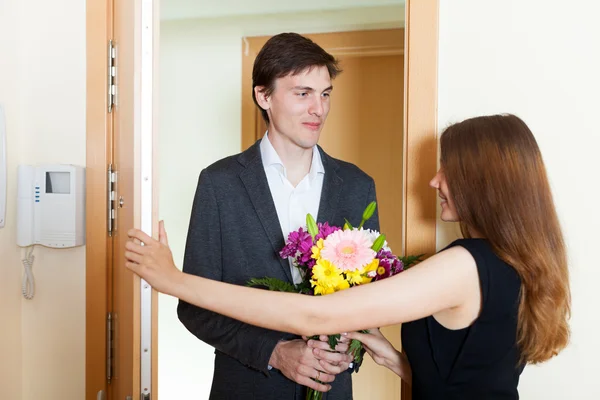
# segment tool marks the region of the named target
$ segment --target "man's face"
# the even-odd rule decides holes
[[[307,149],[312,148],[318,141],[330,108],[330,94],[333,88],[328,70],[325,66],[311,68],[294,75],[290,75],[276,80],[273,93],[267,98],[257,91],[256,95],[259,103],[263,109],[267,110],[270,119],[269,134],[280,135],[282,139],[289,141],[302,148]]]

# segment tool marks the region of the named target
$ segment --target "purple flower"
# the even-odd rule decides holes
[[[391,273],[392,263],[389,258],[384,258],[379,260],[379,265],[376,271],[377,273],[374,279],[375,281],[387,278],[387,277],[391,276]]]
[[[287,242],[283,249],[280,251],[280,255],[282,258],[295,257],[300,250],[301,254],[308,246],[309,251],[312,246],[312,239],[309,233],[302,228],[300,228],[296,231],[290,232]]]
[[[322,239],[326,239],[330,234],[336,231],[340,230],[340,228],[335,226],[331,226],[326,222],[324,223],[319,223],[317,224],[319,231],[315,238],[315,241],[317,241],[322,238]]]
[[[394,275],[403,271],[404,270],[404,266],[401,260],[396,256],[387,250],[381,249],[376,256],[379,260],[379,267],[377,270],[377,274],[374,280],[380,280]]]
[[[396,258],[395,259],[392,266],[393,273],[391,274],[394,275],[403,271],[404,269],[404,265],[402,261]]]
[[[298,247],[298,259],[299,263],[304,264],[306,264],[310,259],[311,261],[313,242],[311,237],[309,234],[308,238],[304,238],[300,243]]]
[[[392,258],[395,257],[391,252],[382,248],[379,252],[378,252],[376,257],[380,259],[388,258]]]

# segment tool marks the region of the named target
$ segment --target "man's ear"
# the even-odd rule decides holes
[[[256,86],[254,89],[255,96],[258,104],[262,109],[267,110],[270,108],[270,97],[265,94],[265,87],[263,86]]]

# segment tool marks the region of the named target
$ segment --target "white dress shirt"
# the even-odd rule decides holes
[[[320,153],[316,145],[313,149],[312,161],[309,173],[294,187],[287,178],[286,170],[279,156],[270,141],[267,132],[259,145],[263,164],[283,235],[286,241],[290,232],[306,225],[306,216],[309,212],[316,220],[319,207],[324,176],[325,172],[322,162]],[[292,263],[290,257],[290,266],[294,283],[298,284],[302,281],[302,277],[298,269]]]

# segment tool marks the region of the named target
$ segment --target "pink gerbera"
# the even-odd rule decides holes
[[[359,269],[370,263],[377,254],[371,248],[372,242],[367,234],[361,230],[339,230],[332,233],[325,239],[323,248],[321,251],[321,257],[329,261],[343,271],[349,270],[351,271]]]

